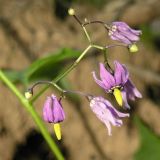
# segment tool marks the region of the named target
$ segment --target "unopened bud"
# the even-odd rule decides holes
[[[136,44],[132,44],[128,46],[129,51],[133,53],[138,51],[138,48]]]
[[[75,10],[72,8],[71,8],[68,10],[68,14],[72,16],[75,15]]]
[[[30,99],[33,95],[33,92],[30,90],[29,90],[25,92],[25,97],[26,99]]]

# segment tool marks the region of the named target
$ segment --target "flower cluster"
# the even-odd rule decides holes
[[[141,98],[142,96],[131,80],[129,73],[125,65],[117,61],[114,61],[114,68],[111,68],[105,55],[104,57],[105,61],[104,65],[103,63],[99,63],[99,79],[95,71],[92,72],[93,78],[98,85],[103,88],[105,92],[110,94],[114,96],[119,106],[126,110],[131,108],[128,102],[130,100],[134,101],[137,98]],[[70,8],[69,14],[75,18],[82,27],[86,36],[90,43],[89,47],[85,50],[71,67],[64,73],[60,77],[62,78],[70,72],[78,63],[91,47],[96,48],[104,51],[108,48],[96,45],[93,46],[90,38],[85,26],[94,23],[101,23],[106,28],[111,39],[121,42],[124,46],[128,47],[131,52],[136,52],[138,49],[136,43],[139,39],[141,32],[140,30],[135,30],[129,27],[126,23],[122,22],[114,22],[109,25],[103,22],[99,21],[95,21],[82,23],[76,15],[74,10]],[[63,95],[67,93],[78,94],[86,97],[89,101],[91,110],[93,111],[99,120],[105,124],[108,130],[108,135],[112,135],[111,129],[111,125],[119,127],[123,124],[121,118],[129,117],[129,113],[123,113],[119,111],[107,100],[101,96],[93,96],[92,94],[88,94],[77,91],[72,91],[64,90],[57,85],[56,83],[44,81],[40,81],[33,85],[25,94],[26,98],[31,98],[33,94],[33,88],[38,84],[47,83],[52,85],[58,89],[61,93]],[[61,138],[60,122],[63,122],[65,118],[65,114],[61,102],[63,96],[59,99],[53,94],[47,98],[43,108],[43,120],[49,123],[53,123],[54,127],[54,130],[58,140],[62,139]]]

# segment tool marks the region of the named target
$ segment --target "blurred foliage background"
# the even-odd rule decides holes
[[[66,14],[69,7],[74,7],[78,16],[82,21],[86,18],[90,20],[101,20],[106,22],[119,21],[124,21],[134,28],[142,30],[141,40],[138,44],[139,50],[137,54],[130,54],[125,48],[117,47],[108,50],[109,60],[111,64],[115,59],[127,65],[130,71],[131,76],[138,89],[142,92],[143,99],[131,103],[132,108],[130,112],[131,117],[125,120],[122,128],[113,128],[113,136],[109,138],[106,128],[96,117],[92,112],[86,99],[73,96],[67,98],[62,102],[67,116],[65,121],[62,125],[63,139],[61,142],[57,142],[67,160],[133,160],[160,160],[160,149],[160,125],[159,121],[160,111],[160,31],[160,4],[159,0],[57,0],[4,0],[0,0],[0,56],[0,68],[4,70],[7,75],[19,88],[23,92],[32,84],[37,80],[52,80],[72,63],[88,45],[88,43],[78,23],[71,17]],[[27,159],[32,160],[39,160],[46,159],[53,160],[54,158],[45,142],[35,126],[29,115],[21,108],[19,103],[15,96],[9,91],[7,87],[0,83],[0,88],[1,92],[0,97],[1,104],[0,109],[0,159],[5,160],[23,160]],[[59,84],[65,88],[83,91],[97,95],[102,95],[112,101],[112,97],[108,97],[94,82],[90,73],[94,70],[98,70],[98,63],[103,60],[103,54],[96,50],[92,50],[87,55],[83,61],[64,79]],[[106,32],[102,26],[96,24],[87,27],[94,42],[101,45],[112,44],[116,42],[110,40]],[[45,98],[53,92],[59,94],[51,88],[44,93],[35,103],[36,111],[42,116],[42,108]],[[48,124],[48,128],[53,135],[53,129]],[[37,94],[41,87],[37,87]]]

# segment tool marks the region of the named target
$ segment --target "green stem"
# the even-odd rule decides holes
[[[56,83],[64,77],[78,65],[78,64],[85,55],[92,47],[92,45],[89,45],[82,53],[72,65],[64,72],[57,77],[54,81],[54,83]]]
[[[105,50],[106,48],[105,47],[93,44],[92,47],[100,50]]]
[[[85,55],[92,47],[92,45],[89,45],[82,53],[76,60],[68,69],[63,72],[53,80],[53,83],[57,83],[58,82],[63,78],[76,67],[81,60]],[[46,87],[42,88],[42,90],[40,90],[38,94],[33,97],[30,102],[34,103],[33,102],[46,90],[49,86],[44,86]]]
[[[85,27],[83,25],[82,27],[84,32],[89,42],[90,43],[91,43],[91,39]]]
[[[37,113],[34,109],[34,108],[25,98],[19,91],[13,83],[6,77],[4,73],[0,70],[0,78],[10,89],[18,98],[24,107],[31,115],[35,122],[39,128],[41,133],[48,144],[50,148],[57,158],[57,160],[64,160],[64,158],[62,154],[56,145],[56,144],[53,140],[46,128],[44,124],[41,119]]]

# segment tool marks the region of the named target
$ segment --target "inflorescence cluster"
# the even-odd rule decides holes
[[[108,130],[108,134],[112,136],[111,129],[111,124],[114,126],[120,127],[123,123],[121,119],[123,117],[129,117],[129,113],[123,113],[119,111],[107,100],[101,96],[96,96],[77,91],[63,90],[59,85],[58,87],[57,82],[68,74],[78,64],[88,51],[92,48],[96,48],[100,50],[104,53],[104,63],[99,63],[99,79],[94,71],[92,72],[93,78],[96,83],[102,88],[103,88],[106,93],[112,94],[117,102],[117,104],[125,109],[130,109],[128,102],[128,100],[135,100],[135,98],[141,98],[142,96],[131,80],[129,73],[126,66],[115,60],[114,63],[114,68],[111,67],[108,62],[106,50],[111,47],[122,46],[127,48],[131,52],[138,52],[138,47],[136,46],[136,42],[139,41],[139,37],[141,34],[141,30],[135,30],[131,28],[124,22],[113,22],[109,24],[101,21],[90,21],[86,20],[83,24],[80,20],[76,15],[74,9],[70,8],[68,12],[70,16],[73,16],[78,23],[79,23],[83,30],[89,42],[89,46],[82,53],[69,69],[64,72],[56,82],[52,81],[39,81],[37,82],[25,92],[25,97],[29,100],[32,96],[34,87],[40,84],[48,84],[52,85],[60,91],[62,96],[58,98],[53,94],[47,98],[44,104],[43,111],[43,120],[49,123],[53,123],[54,127],[54,130],[58,140],[61,140],[61,135],[60,122],[63,122],[65,118],[65,113],[63,108],[61,102],[64,96],[69,93],[81,95],[87,98],[90,104],[90,108],[95,114],[98,118],[100,120],[105,124]],[[120,42],[119,44],[115,44],[106,46],[101,46],[93,44],[89,35],[86,29],[87,25],[93,24],[94,23],[98,23],[102,25],[106,30],[109,37],[113,40]]]

